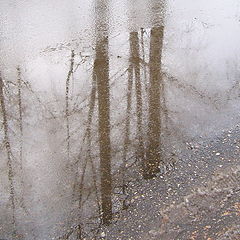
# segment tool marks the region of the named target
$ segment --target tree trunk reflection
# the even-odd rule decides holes
[[[12,235],[14,239],[17,233],[16,230],[16,205],[14,181],[13,169],[12,152],[9,137],[9,127],[7,115],[5,99],[4,92],[4,84],[0,71],[0,98],[1,110],[3,122],[4,139],[4,143],[6,150],[7,156],[8,176],[9,183],[10,187],[10,199],[12,211],[12,219],[13,233]]]
[[[148,138],[148,146],[146,154],[146,161],[144,165],[145,170],[144,173],[144,178],[150,178],[154,176],[159,170],[159,165],[161,156],[160,141],[161,126],[160,109],[161,111],[160,102],[160,88],[162,79],[161,74],[161,58],[163,39],[164,26],[160,26],[158,27],[154,27],[151,29],[150,50],[150,75],[149,98],[149,107]]]
[[[100,160],[101,182],[101,192],[102,216],[103,224],[109,224],[112,218],[112,203],[111,198],[112,188],[111,165],[111,154],[110,131],[110,99],[109,76],[109,65],[108,46],[109,42],[108,38],[107,23],[106,24],[108,1],[99,1],[99,0],[95,3],[97,4],[96,9],[98,9],[97,16],[96,16],[98,21],[101,18],[100,22],[96,22],[96,50],[95,67],[97,82],[98,104],[98,122],[100,154]]]
[[[139,45],[139,41],[138,32],[131,32],[130,35],[130,55],[131,53],[130,60],[133,64],[135,79],[136,100],[136,104],[137,124],[137,152],[136,156],[138,160],[142,160],[144,156],[144,146],[143,142],[142,123],[143,114],[142,93],[142,86],[140,72],[140,64]]]

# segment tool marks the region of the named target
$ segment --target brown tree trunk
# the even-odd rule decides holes
[[[131,32],[130,35],[130,55],[131,53],[130,60],[133,65],[135,77],[136,102],[137,124],[137,153],[136,155],[138,160],[143,160],[144,156],[144,146],[143,142],[142,123],[142,107],[142,87],[140,73],[140,61],[139,46],[139,42],[138,33],[136,32]]]
[[[1,76],[1,71],[0,74],[0,96],[1,112],[3,120],[4,140],[4,144],[6,149],[7,155],[8,176],[8,178],[10,186],[10,199],[12,210],[12,215],[13,235],[13,239],[15,238],[16,234],[16,228],[15,203],[15,195],[13,169],[12,156],[11,149],[8,132],[8,122],[6,109],[5,104],[4,89],[4,85],[3,80]]]
[[[142,27],[141,29],[141,43],[142,57],[143,67],[144,85],[146,93],[148,93],[148,89],[147,76],[147,72],[146,61],[145,54],[144,39],[144,33],[145,31]]]
[[[127,155],[128,149],[130,142],[130,120],[132,100],[132,95],[133,77],[133,64],[131,60],[129,62],[128,75],[128,79],[127,98],[127,103],[126,116],[125,129],[124,140],[123,159],[122,180],[122,192],[125,198],[123,201],[123,209],[126,209],[126,173],[127,159]]]
[[[21,69],[19,65],[17,68],[17,77],[18,95],[17,93],[18,99],[18,105],[19,121],[20,139],[20,149],[19,156],[21,180],[21,185],[22,189],[21,198],[20,202],[21,206],[28,215],[29,213],[24,203],[25,191],[24,175],[23,166],[23,114],[22,95],[22,78]]]
[[[68,162],[69,164],[70,156],[70,132],[69,115],[69,93],[70,79],[73,74],[74,60],[75,54],[73,49],[71,52],[70,68],[68,72],[66,81],[65,90],[65,107],[66,119],[67,137],[67,154]]]
[[[102,37],[97,41],[96,52],[96,58],[95,62],[97,82],[98,98],[98,109],[99,131],[100,157],[101,183],[101,195],[102,205],[103,223],[108,224],[112,218],[112,205],[111,196],[112,188],[111,165],[111,155],[110,132],[110,103],[109,80],[109,68],[108,45],[108,37]]]
[[[23,152],[23,124],[22,107],[22,86],[21,71],[20,67],[17,67],[17,72],[18,76],[17,80],[18,88],[18,105],[19,117],[19,121],[20,137],[20,166],[22,172],[22,168]]]
[[[96,0],[96,7],[95,5],[96,13],[96,49],[95,70],[97,81],[98,107],[98,129],[99,135],[100,157],[101,184],[101,198],[102,218],[103,224],[109,224],[112,218],[112,201],[111,197],[112,189],[111,162],[111,153],[110,130],[110,97],[109,74],[109,64],[108,47],[109,43],[108,36],[108,0]]]
[[[99,197],[98,193],[97,182],[97,178],[96,169],[91,154],[92,133],[92,131],[91,126],[94,113],[94,111],[96,100],[96,95],[97,91],[96,80],[95,65],[94,63],[93,74],[92,89],[91,93],[89,106],[88,119],[86,132],[87,144],[87,157],[89,161],[90,159],[92,173],[94,189],[95,189],[96,200],[98,207],[99,214],[101,214],[101,209]]]
[[[163,40],[164,26],[158,26],[151,29],[150,46],[150,75],[149,98],[149,107],[148,138],[148,145],[146,155],[146,159],[144,163],[144,171],[143,175],[146,179],[154,177],[159,170],[159,166],[161,159],[160,136],[161,131],[160,104],[160,90],[162,78],[161,75],[161,60]]]

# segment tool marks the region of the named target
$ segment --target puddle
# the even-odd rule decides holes
[[[174,170],[174,166],[187,148],[197,152],[200,144],[221,134],[224,129],[228,129],[239,123],[240,102],[239,98],[240,94],[239,4],[237,0],[229,0],[227,4],[224,0],[201,1],[194,3],[189,0],[180,1],[170,0],[164,2],[157,0],[114,1],[100,0],[61,0],[57,1],[45,0],[40,2],[31,1],[1,1],[0,6],[0,137],[0,216],[0,238],[11,239],[91,239],[95,236],[107,239],[104,232],[100,232],[100,228],[116,221],[118,215],[127,210],[130,204],[129,195],[132,184],[137,181],[143,182],[161,174]]]

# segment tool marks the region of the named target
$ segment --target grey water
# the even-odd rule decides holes
[[[99,226],[111,225],[120,211],[127,211],[129,183],[138,177],[142,181],[156,177],[160,168],[166,164],[172,165],[172,156],[177,157],[185,150],[185,145],[195,141],[203,142],[220,135],[223,131],[239,124],[240,110],[240,5],[237,0],[214,0],[210,1],[172,0],[87,0],[45,0],[41,1],[29,0],[1,0],[0,5],[0,183],[0,237],[4,239],[92,239],[97,236]]]

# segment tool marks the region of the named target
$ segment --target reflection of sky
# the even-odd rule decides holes
[[[221,0],[211,1],[203,0],[194,2],[189,0],[186,0],[184,5],[178,1],[171,0],[169,6],[168,25],[167,23],[166,35],[169,36],[170,44],[165,47],[169,48],[169,52],[173,51],[174,62],[181,62],[178,57],[182,58],[182,54],[175,54],[175,50],[181,48],[186,50],[185,56],[187,51],[192,54],[190,61],[197,61],[197,65],[202,65],[204,60],[207,66],[211,68],[213,67],[222,73],[225,69],[225,62],[230,59],[236,58],[240,50],[238,42],[240,41],[240,24],[239,19],[240,17],[238,7],[238,1],[234,0],[227,1]],[[172,34],[174,40],[170,38]]]
[[[45,0],[41,1],[31,0],[25,1],[19,0],[11,1],[0,1],[0,8],[1,26],[0,30],[1,38],[4,42],[1,47],[1,51],[14,48],[21,53],[28,51],[28,55],[32,54],[36,51],[49,45],[53,45],[68,39],[73,39],[78,37],[86,39],[90,37],[94,16],[93,0],[57,0]],[[176,34],[180,33],[188,27],[196,30],[192,32],[198,39],[198,34],[212,31],[206,42],[213,43],[215,48],[223,47],[224,53],[229,54],[229,51],[224,48],[229,44],[236,46],[238,41],[237,33],[239,29],[239,15],[238,0],[214,0],[210,1],[204,0],[196,1],[186,0],[182,1],[172,0],[168,0],[168,19],[171,24],[168,30],[170,34],[174,31]],[[150,1],[142,0],[125,0],[117,1],[110,1],[110,12],[112,13],[110,19],[110,29],[113,34],[131,29],[149,26],[149,12],[148,8],[155,4],[155,0]],[[202,25],[203,30],[196,28],[196,24]],[[9,45],[7,49],[6,45]]]
[[[168,0],[165,33],[163,67],[183,81],[191,83],[200,90],[212,95],[230,88],[234,81],[236,76],[235,72],[239,70],[240,49],[239,45],[240,39],[240,16],[238,0],[201,0],[197,1],[187,0]],[[40,1],[33,0],[23,1],[0,1],[1,26],[0,30],[1,38],[0,57],[0,61],[11,70],[11,63],[15,66],[25,60],[25,67],[28,71],[28,77],[39,90],[51,90],[53,85],[57,85],[61,93],[64,89],[64,83],[69,64],[70,49],[53,54],[38,55],[40,51],[48,46],[54,46],[58,43],[66,42],[70,39],[74,39],[79,45],[78,51],[85,51],[91,55],[95,51],[90,46],[94,46],[94,35],[95,31],[94,22],[95,16],[93,0],[58,0],[46,0]],[[150,16],[151,8],[159,0],[109,0],[109,23],[111,66],[127,63],[128,53],[128,30],[138,30],[142,27],[150,28],[150,21],[155,18]],[[81,80],[85,84],[88,78],[82,71]],[[118,70],[111,67],[112,74]],[[115,59],[119,54],[122,59]],[[174,102],[177,95],[174,93]],[[189,111],[194,109],[194,105]],[[191,100],[188,105],[191,106]]]

